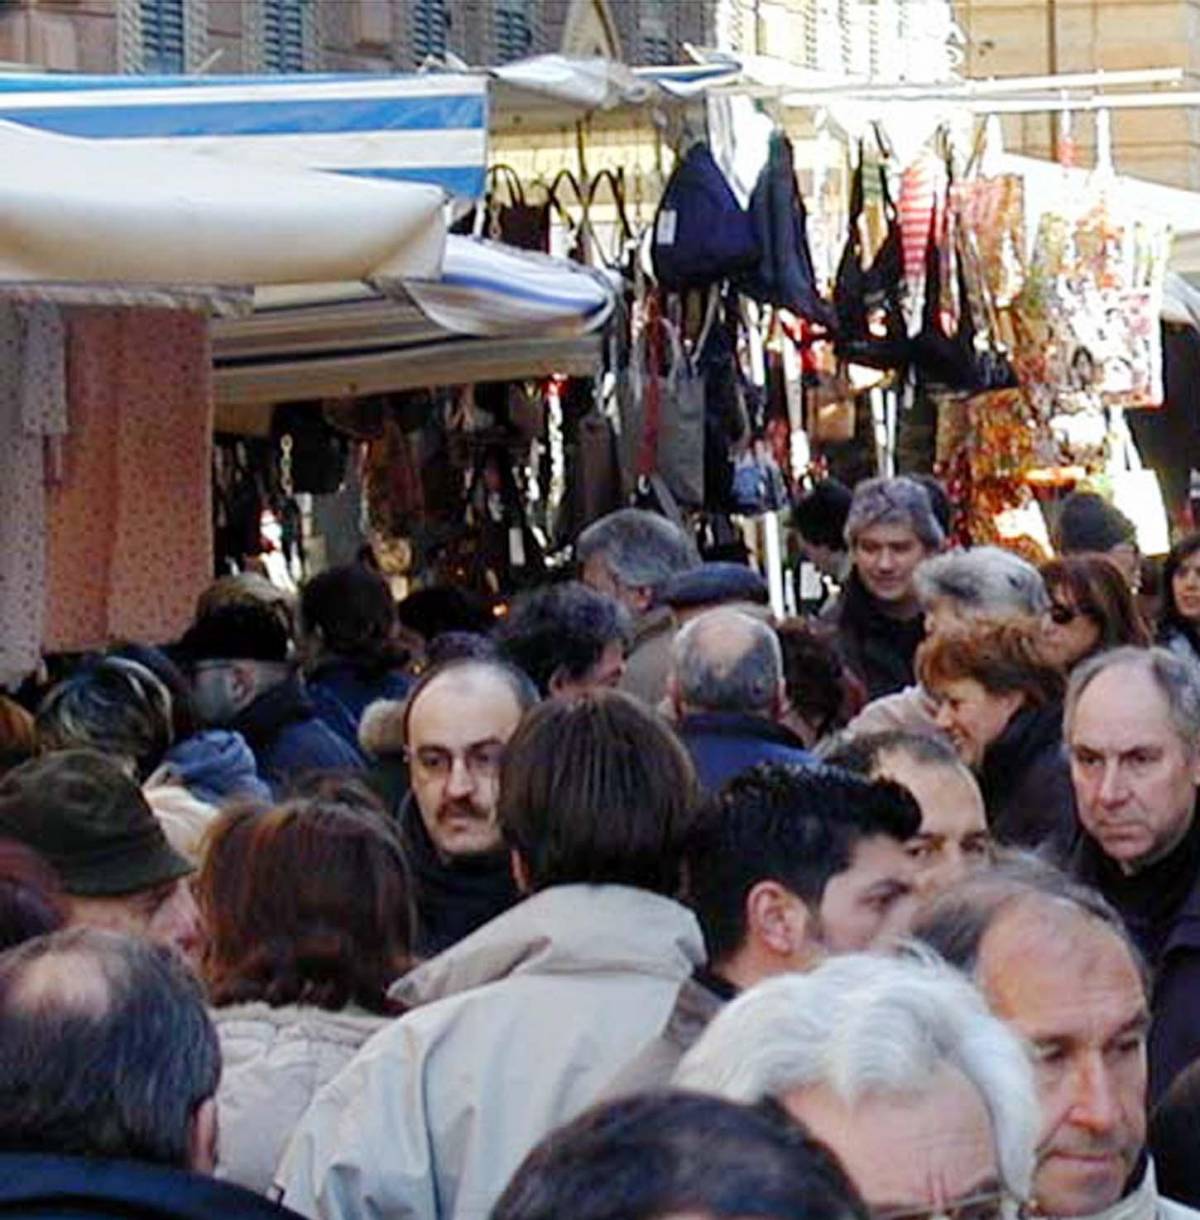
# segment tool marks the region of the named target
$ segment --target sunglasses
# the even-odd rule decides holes
[[[1052,622],[1061,626],[1067,626],[1086,612],[1056,602],[1051,604],[1048,614]]]

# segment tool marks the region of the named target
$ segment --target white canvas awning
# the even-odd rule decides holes
[[[0,156],[6,169],[0,182],[0,284],[82,282],[142,285],[247,285],[385,278],[437,278],[445,242],[444,193],[437,186],[374,182],[305,170],[236,165],[196,147],[142,149],[39,131],[0,121]]]

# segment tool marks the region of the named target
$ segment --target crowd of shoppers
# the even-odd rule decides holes
[[[798,506],[796,523],[825,590],[809,617],[775,620],[761,576],[742,564],[701,561],[693,538],[668,519],[628,508],[591,524],[577,540],[575,568],[491,615],[455,589],[425,590],[398,607],[385,580],[361,564],[321,572],[292,599],[257,576],[224,577],[201,597],[192,627],[170,647],[127,642],[71,664],[32,698],[0,701],[0,1215],[291,1217],[319,1220],[897,1220],[1006,1220],[1026,1214],[1106,1220],[1190,1220],[1200,1191],[1200,536],[1181,540],[1165,563],[1160,621],[1143,621],[1132,529],[1097,496],[1070,497],[1056,532],[1062,554],[1041,569],[1001,547],[951,548],[945,499],[928,480],[897,478],[819,487]]]

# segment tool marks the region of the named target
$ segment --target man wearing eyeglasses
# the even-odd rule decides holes
[[[1147,1034],[1150,1018],[1144,972],[1118,915],[1098,894],[1032,857],[1017,857],[948,891],[919,916],[913,934],[974,977],[995,1013],[1028,1041],[1033,1053],[1043,1121],[1033,1190],[1035,1209],[1040,1215],[1098,1220],[1194,1220],[1196,1213],[1157,1195],[1153,1170],[1146,1157]]]
[[[755,985],[723,1009],[684,1058],[674,1078],[674,1085],[743,1102],[777,1101],[836,1154],[876,1220],[1015,1220],[1030,1193],[1039,1113],[1029,1060],[1017,1037],[990,1013],[978,991],[959,973],[936,959],[863,953],[831,957],[811,972],[780,975]]]
[[[415,686],[403,708],[401,729],[412,787],[399,815],[406,848],[416,876],[420,956],[431,956],[459,940],[512,905],[518,897],[508,853],[503,844],[497,819],[498,779],[501,754],[525,711],[537,701],[537,693],[525,676],[501,661],[465,658],[430,669]]]

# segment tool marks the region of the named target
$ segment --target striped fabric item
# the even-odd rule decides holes
[[[571,262],[485,240],[452,235],[448,236],[440,281],[407,281],[403,287],[424,313],[436,323],[458,334],[485,335],[535,334],[541,337],[582,335],[601,327],[615,306],[615,290],[604,273]]]
[[[317,169],[376,179],[436,184],[452,195],[474,198],[484,193],[487,160],[488,82],[482,75],[426,74],[403,76],[329,75],[206,77],[166,76],[154,77],[23,74],[0,77],[0,118],[42,131],[144,148],[187,146],[220,157],[252,161],[260,167]]]
[[[922,293],[925,277],[925,262],[935,201],[945,191],[945,169],[940,159],[930,151],[924,151],[903,171],[898,202],[901,227],[905,278],[909,287],[910,301]]]

